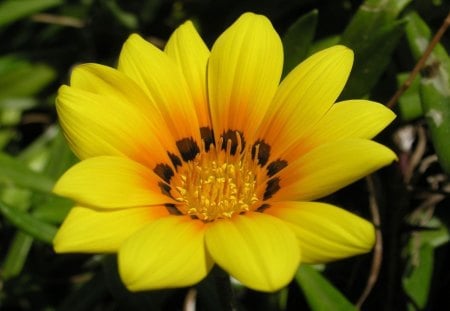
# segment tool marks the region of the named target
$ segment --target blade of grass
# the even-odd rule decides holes
[[[58,5],[62,3],[62,0],[19,0],[21,1],[13,0],[7,0],[0,4],[0,27],[7,25],[27,16],[31,15],[34,13],[42,11]]]
[[[56,227],[47,223],[41,221],[31,215],[16,208],[10,206],[0,201],[0,211],[7,220],[14,225],[19,229],[27,233],[33,237],[39,240],[50,244],[52,242],[53,238],[56,233],[57,229]]]
[[[316,270],[312,266],[302,265],[297,273],[295,278],[298,284],[304,292],[308,304],[312,310],[316,311],[335,310],[341,310],[345,311],[356,310],[356,307],[346,299],[344,295],[337,289],[324,277]]]
[[[54,182],[52,179],[43,174],[34,171],[30,169],[24,164],[12,157],[4,153],[0,153],[0,184],[9,184],[11,183],[16,185],[22,187],[37,191],[46,193],[50,192],[53,186]]]
[[[314,10],[304,15],[303,15],[289,27],[282,39],[284,50],[284,58],[283,77],[305,58],[312,42],[316,30],[318,15],[318,10]]]
[[[33,241],[33,238],[29,235],[25,233],[21,232],[17,232],[8,250],[6,258],[2,267],[2,276],[5,281],[16,276],[20,274],[26,261],[27,257]]]

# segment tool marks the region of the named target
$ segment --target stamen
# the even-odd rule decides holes
[[[207,222],[223,218],[228,218],[251,211],[262,212],[269,207],[267,200],[280,190],[281,177],[278,173],[288,165],[287,161],[281,158],[270,161],[271,146],[262,139],[259,139],[247,147],[243,134],[235,130],[227,130],[215,142],[212,129],[206,128],[200,128],[202,138],[198,145],[192,138],[184,138],[176,142],[181,157],[172,153],[168,153],[173,166],[163,163],[157,164],[153,170],[162,180],[158,184],[162,193],[179,202],[165,206],[171,214],[189,215],[193,218]]]
[[[180,204],[176,206],[181,212],[198,218],[204,221],[211,221],[221,218],[229,218],[236,214],[243,213],[258,208],[257,202],[261,200],[257,194],[257,175],[263,172],[257,164],[258,157],[254,158],[250,149],[246,147],[241,133],[233,130],[233,136],[229,130],[226,135],[222,135],[217,146],[210,142],[206,148],[207,141],[203,141],[199,152],[194,159],[183,164],[171,181],[172,190],[171,194]]]
[[[261,166],[265,166],[267,163],[270,157],[270,153],[271,149],[270,145],[268,144],[263,140],[257,140],[254,144],[252,150],[252,158],[254,159],[258,159],[258,164]]]

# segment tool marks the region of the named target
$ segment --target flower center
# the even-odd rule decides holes
[[[211,145],[208,151],[204,148],[198,153],[194,159],[183,164],[178,170],[171,182],[173,197],[182,204],[177,205],[178,210],[183,213],[207,221],[223,218],[229,218],[236,214],[242,213],[254,209],[255,204],[260,199],[257,194],[257,176],[259,168],[252,158],[250,150],[244,149],[240,139],[234,147],[230,139],[226,144],[221,143],[216,147]]]

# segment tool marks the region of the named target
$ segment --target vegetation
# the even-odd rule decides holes
[[[117,273],[116,258],[110,255],[55,254],[50,241],[73,203],[50,192],[57,178],[77,160],[68,148],[58,125],[54,104],[58,87],[67,82],[71,67],[80,63],[93,62],[114,66],[122,45],[131,32],[139,33],[161,48],[173,30],[186,19],[191,19],[209,46],[222,31],[243,12],[251,11],[268,16],[283,39],[285,50],[285,73],[314,51],[339,43],[349,46],[355,53],[355,63],[348,83],[340,99],[366,98],[390,105],[398,114],[396,121],[376,139],[396,150],[398,162],[324,199],[373,221],[379,230],[377,245],[372,253],[322,266],[302,266],[289,287],[273,294],[255,292],[234,284],[236,307],[240,310],[351,310],[359,307],[365,310],[437,310],[448,304],[450,288],[449,248],[450,205],[450,60],[447,54],[450,48],[450,36],[442,36],[428,57],[422,58],[434,35],[440,28],[450,9],[450,3],[440,0],[331,0],[277,1],[193,0],[188,1],[136,0],[0,0],[0,306],[7,310],[181,310],[194,300],[198,310],[220,310],[223,293],[209,277],[195,287],[150,292],[130,293],[123,286]],[[424,62],[414,80],[408,77],[421,58]],[[403,92],[390,101],[398,89]]]

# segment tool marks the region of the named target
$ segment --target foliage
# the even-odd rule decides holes
[[[54,101],[58,86],[66,82],[71,67],[77,63],[92,62],[114,65],[122,44],[130,33],[139,32],[161,47],[174,28],[186,19],[192,19],[209,45],[241,12],[252,11],[267,15],[282,36],[285,49],[285,74],[300,61],[318,49],[338,43],[346,44],[355,51],[355,66],[341,99],[364,97],[385,103],[406,78],[449,11],[450,5],[444,1],[412,0],[263,1],[197,0],[188,1],[136,0],[1,0],[0,5],[0,166],[0,307],[17,310],[180,310],[195,295],[197,308],[201,310],[219,309],[220,293],[209,277],[192,289],[179,289],[133,294],[125,290],[118,277],[114,256],[55,255],[50,242],[56,230],[73,203],[50,193],[56,179],[77,160],[68,148],[57,124]],[[365,181],[358,182],[325,199],[371,219],[369,205],[374,203],[380,212],[383,256],[378,280],[363,306],[363,310],[430,310],[445,305],[450,287],[450,271],[447,266],[450,254],[448,227],[450,223],[449,203],[450,183],[447,175],[450,171],[450,61],[448,57],[450,43],[448,35],[436,47],[420,75],[399,101],[399,118],[379,139],[396,149],[400,162],[372,176],[374,187],[368,189]],[[372,272],[371,265],[373,256],[370,254],[320,267],[302,266],[288,288],[273,294],[263,294],[234,285],[238,309],[257,310],[296,310],[302,307],[314,310],[353,310]]]

